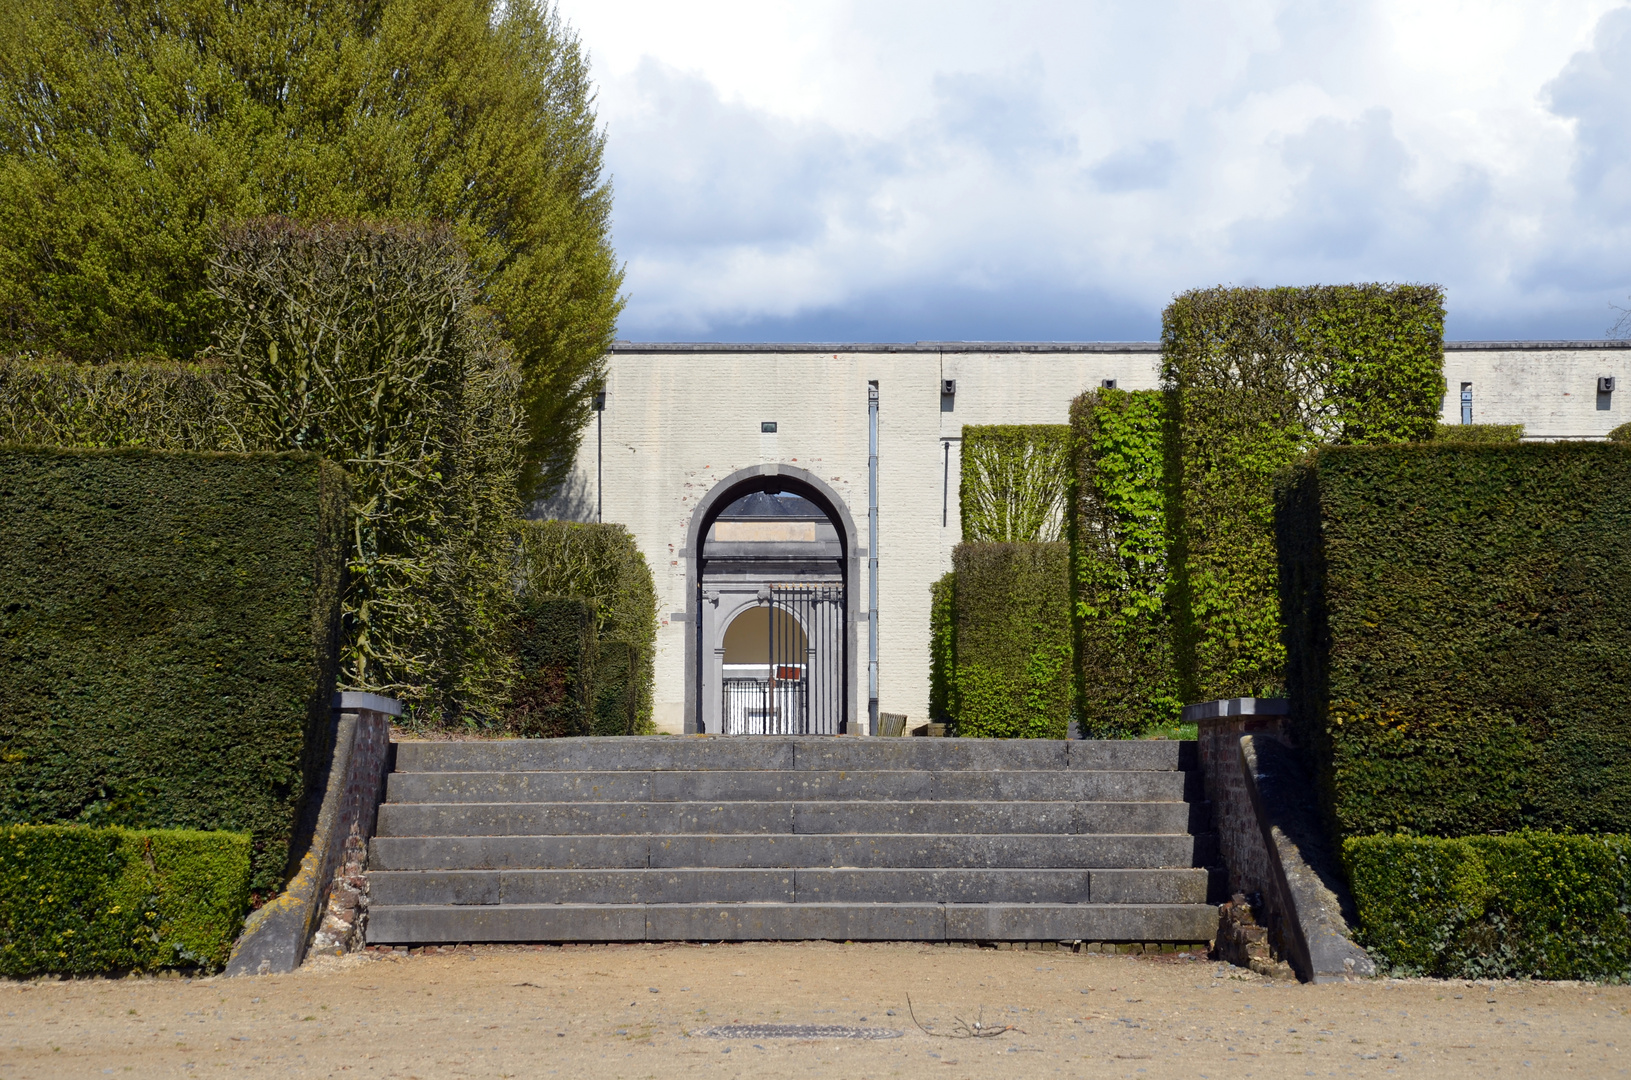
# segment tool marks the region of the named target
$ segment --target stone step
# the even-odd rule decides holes
[[[762,903],[891,903],[914,902],[961,903],[1206,903],[1209,871],[1202,869],[1117,870],[1033,869],[687,869],[414,871],[371,872],[370,904],[398,905]]]
[[[402,741],[396,744],[396,768],[399,772],[604,771],[790,770],[835,771],[858,770],[1043,770],[1088,769],[1174,771],[1199,767],[1194,741],[1154,740],[1028,740],[814,737],[646,736],[615,738],[512,739],[469,741]]]
[[[924,771],[902,770],[707,770],[687,772],[641,770],[584,772],[534,771],[455,772],[446,771],[395,773],[389,777],[388,798],[392,804],[441,803],[768,801],[922,800],[927,801],[1179,801],[1202,798],[1199,773],[1170,771],[1078,770],[1074,771],[962,770]]]
[[[1039,941],[1050,940],[1202,942],[1216,936],[1217,910],[1206,904],[946,904],[928,902],[889,904],[821,903],[765,904],[716,904],[372,905],[365,935],[371,944],[474,942],[809,940]]]
[[[379,809],[377,836],[533,836],[586,834],[796,834],[885,833],[973,834],[996,833],[1061,833],[1174,834],[1205,827],[1206,805],[1181,802],[1021,802],[1015,801],[921,802],[761,802],[751,804],[720,802],[634,803],[385,803]]]
[[[1212,865],[1216,860],[1216,838],[1211,834],[1097,835],[989,834],[973,835],[869,834],[787,835],[635,835],[376,837],[370,841],[369,868],[373,871],[416,870],[686,868],[1106,868],[1182,868]]]

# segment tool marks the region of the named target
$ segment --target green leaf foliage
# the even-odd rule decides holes
[[[1360,922],[1358,937],[1383,969],[1396,975],[1478,979],[1628,979],[1631,974],[1631,839],[1622,835],[1562,835],[1528,831],[1514,835],[1453,838],[1382,835],[1351,837],[1343,843],[1343,856]]]
[[[217,365],[139,364],[75,365],[0,357],[0,442],[92,448],[144,448],[158,450],[244,450],[244,446],[225,399],[226,372]]]
[[[1064,539],[1067,493],[1070,481],[1067,426],[1061,425],[965,425],[961,450],[960,503],[962,537],[965,542],[1054,542]]]
[[[948,572],[931,585],[930,628],[930,695],[928,714],[930,721],[944,722],[950,719],[955,685],[955,639],[956,615],[955,572]]]
[[[529,639],[540,633],[552,633],[553,619],[567,616],[531,611],[537,603],[553,604],[560,597],[586,602],[593,621],[593,655],[586,665],[592,676],[584,683],[589,719],[544,723],[550,734],[641,735],[655,730],[652,715],[654,660],[658,617],[656,591],[650,569],[627,529],[616,524],[585,524],[557,521],[525,521],[518,526],[519,541],[516,557],[517,591],[524,610],[520,648],[529,672],[511,710],[511,725],[524,730],[544,730],[528,717],[538,710],[539,695],[553,702],[555,691],[540,691],[538,680],[565,689],[568,676],[537,675],[539,645]],[[552,663],[584,666],[571,650],[556,657]]]
[[[1435,440],[1442,442],[1479,443],[1518,443],[1522,439],[1524,428],[1522,424],[1505,425],[1495,424],[1453,424],[1439,423],[1436,430]]]
[[[354,482],[345,610],[344,686],[400,697],[427,722],[500,723],[514,671],[504,638],[514,608],[509,573],[510,524],[521,507],[517,484],[524,435],[517,370],[478,308],[468,262],[453,232],[441,227],[325,222],[307,226],[265,218],[228,231],[211,272],[220,317],[218,353],[227,369],[231,411],[249,445],[314,450],[344,465]]]
[[[1631,443],[1631,423],[1625,423],[1617,426],[1609,432],[1607,437],[1610,442],[1621,444],[1626,444]]]
[[[1283,684],[1284,659],[1275,582],[1273,483],[1275,475],[1316,445],[1424,441],[1433,437],[1443,393],[1442,356],[1443,297],[1437,286],[1350,285],[1301,288],[1196,290],[1178,296],[1163,314],[1163,380],[1175,396],[1167,418],[1165,460],[1172,612],[1180,697],[1187,701],[1277,694]]]
[[[344,476],[337,467],[309,454],[228,455],[136,450],[98,451],[0,447],[0,747],[0,820],[15,823],[68,823],[244,832],[253,836],[253,888],[265,894],[283,884],[299,807],[324,767],[337,660],[347,496]]]
[[[1070,443],[1074,477],[1071,525],[1071,578],[1076,647],[1076,706],[1084,736],[1097,738],[1134,737],[1176,720],[1180,712],[1168,600],[1168,543],[1163,465],[1163,433],[1170,396],[1162,392],[1107,389],[1085,393],[1072,402]]]
[[[0,351],[53,354],[92,363],[200,359],[220,311],[206,283],[219,231],[236,222],[276,213],[307,221],[326,218],[448,222],[471,258],[479,297],[496,315],[521,370],[526,429],[526,490],[557,485],[569,469],[619,309],[622,274],[609,243],[611,191],[601,175],[604,135],[597,129],[586,55],[552,8],[535,0],[342,0],[338,2],[163,0],[137,7],[110,0],[12,0],[0,13]]]
[[[1401,831],[1446,836],[1532,829],[1609,833],[1631,821],[1631,638],[1631,578],[1631,451],[1604,443],[1482,445],[1429,443],[1410,446],[1324,449],[1281,481],[1278,516],[1291,709],[1298,740],[1319,764],[1323,798],[1340,834],[1353,835]]]
[[[553,596],[536,596],[523,599],[516,629],[519,670],[506,723],[511,733],[532,739],[593,735],[597,700],[595,691],[599,650],[594,607],[584,599]]]
[[[1069,549],[1065,543],[962,543],[954,549],[956,644],[952,710],[957,736],[1007,738],[1066,738],[1071,718],[1071,615],[1068,591]]]
[[[126,970],[150,971],[166,968],[222,968],[248,908],[252,841],[246,833],[14,825],[0,828],[0,974],[15,978],[46,974],[85,975]]]

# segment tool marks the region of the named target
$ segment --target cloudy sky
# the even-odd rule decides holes
[[[1174,293],[1196,285],[1385,281],[1440,282],[1448,290],[1449,338],[1601,338],[1631,291],[1631,7],[1593,0],[1460,3],[1456,0],[1229,2],[720,0],[558,0],[592,57],[615,192],[615,245],[627,268],[623,339],[724,341],[1145,340],[1158,337],[1160,310]]]

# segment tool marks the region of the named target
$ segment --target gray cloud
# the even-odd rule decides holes
[[[1178,158],[1176,147],[1169,140],[1150,140],[1125,147],[1107,156],[1090,170],[1089,175],[1099,190],[1109,193],[1115,193],[1159,189],[1165,187],[1171,178]]]

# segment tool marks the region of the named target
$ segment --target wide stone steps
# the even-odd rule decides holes
[[[1214,935],[1217,913],[1206,901],[1215,848],[1196,777],[1194,744],[1181,742],[810,738],[655,738],[401,742],[370,850],[368,941],[377,942],[809,939],[1200,941]]]

